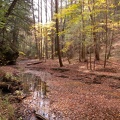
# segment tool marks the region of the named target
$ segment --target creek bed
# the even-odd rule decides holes
[[[36,120],[36,115],[39,119],[44,120],[52,120],[52,115],[50,113],[50,101],[48,97],[49,92],[48,89],[50,87],[48,87],[46,82],[49,78],[50,80],[51,75],[49,73],[40,71],[30,70],[29,70],[25,71],[25,72],[21,74],[21,78],[23,82],[23,86],[24,88],[23,93],[28,95],[30,96],[26,98],[22,101],[23,103],[24,104],[28,106],[26,107],[33,109],[35,111],[35,115],[31,115],[31,118],[28,119],[32,120]]]

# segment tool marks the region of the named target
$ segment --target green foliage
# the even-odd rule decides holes
[[[8,5],[7,1],[3,0],[5,1],[0,1],[0,28],[3,28],[5,24],[6,20],[5,16],[4,18],[6,11],[7,13],[7,7],[8,9],[7,5],[8,7],[7,3]]]
[[[3,1],[4,0],[0,1],[0,32],[0,44],[2,43],[0,50],[0,64],[4,64],[15,63],[16,60],[18,56],[18,51],[19,45],[21,42],[21,38],[22,34],[24,37],[25,33],[30,35],[31,26],[32,22],[31,13],[31,3],[29,1],[21,0],[20,1],[18,0],[16,5],[13,10],[11,14],[6,18],[5,15],[7,13],[8,9],[10,6],[12,2],[12,1],[5,0]],[[22,40],[24,39],[23,37]]]
[[[15,81],[18,79],[14,76],[13,75],[13,74],[8,72],[5,74],[5,78],[9,80],[14,80],[12,81],[16,80]]]
[[[61,18],[68,17],[72,15],[75,15],[80,12],[80,9],[79,8],[81,4],[79,2],[78,4],[74,4],[67,7],[69,8],[62,9],[60,13],[57,15],[56,16],[56,17]]]
[[[70,48],[70,47],[73,43],[73,41],[69,41],[68,43],[68,40],[65,44],[63,49],[62,50],[63,53],[66,53]]]
[[[59,13],[55,15],[59,20],[59,24],[60,24],[59,28],[60,30],[59,35],[62,39],[63,41],[61,42],[63,47],[62,52],[64,52],[65,53],[69,51],[70,43],[71,41],[76,50],[77,47],[77,50],[75,51],[79,51],[79,55],[81,54],[82,56],[83,52],[86,54],[86,51],[87,47],[92,46],[93,46],[96,52],[95,53],[96,55],[99,50],[98,51],[97,50],[97,45],[99,49],[99,46],[105,44],[106,38],[106,32],[108,32],[107,35],[109,36],[109,40],[114,39],[110,37],[112,36],[111,35],[114,30],[115,33],[119,26],[120,11],[119,2],[118,0],[115,1],[111,0],[89,0],[85,0],[83,1],[68,1],[67,5],[65,7],[63,4],[62,8],[59,9]]]
[[[19,50],[19,55],[25,56],[26,54],[24,52],[20,51]]]
[[[5,76],[7,79],[10,79],[14,76],[10,73],[6,73]]]

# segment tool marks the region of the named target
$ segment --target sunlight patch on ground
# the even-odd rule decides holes
[[[82,69],[82,72],[89,73],[90,71],[91,70],[87,70],[86,66],[80,66],[78,71],[81,71]]]

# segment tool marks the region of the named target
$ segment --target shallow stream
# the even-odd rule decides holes
[[[42,119],[45,120],[43,119],[53,120],[53,118],[51,114],[50,113],[50,101],[48,97],[49,91],[48,92],[49,87],[47,85],[46,81],[51,78],[51,75],[49,73],[40,71],[30,70],[28,70],[23,73],[22,72],[21,78],[23,82],[24,88],[23,93],[24,93],[30,96],[23,100],[23,101],[26,105],[27,103],[29,107],[35,110],[36,115],[44,118]],[[33,117],[29,120],[35,120],[35,118]]]

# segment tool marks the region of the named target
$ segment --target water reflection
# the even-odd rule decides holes
[[[49,110],[50,102],[47,96],[48,86],[46,85],[46,81],[49,77],[50,79],[50,74],[46,73],[42,73],[41,71],[41,73],[37,71],[35,72],[28,70],[30,71],[25,72],[22,76],[22,78],[24,85],[24,90],[23,92],[27,94],[31,94],[31,97],[27,99],[24,100],[24,102],[29,104],[30,107],[34,107],[35,110],[37,114],[42,115],[46,118],[49,119],[50,115],[49,114]]]

